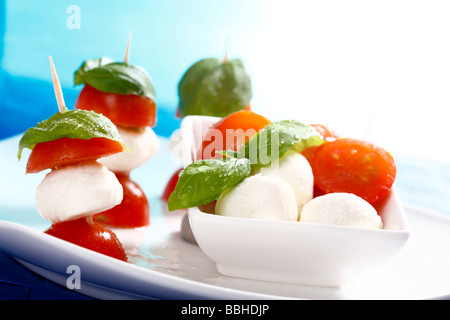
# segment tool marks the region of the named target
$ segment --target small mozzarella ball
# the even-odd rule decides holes
[[[260,173],[265,176],[272,175],[277,175],[291,187],[295,196],[299,215],[303,208],[303,206],[313,198],[314,180],[312,169],[307,159],[299,153],[291,150],[285,153],[282,158],[277,161],[275,161],[268,167],[261,168]]]
[[[98,162],[103,164],[110,170],[114,172],[128,172],[141,166],[157,153],[160,147],[160,142],[154,131],[149,127],[142,128],[141,130],[133,129],[127,129],[119,127],[118,128],[119,133],[130,152],[123,152],[99,159]]]
[[[381,219],[376,210],[366,201],[360,197],[350,193],[331,193],[322,196],[316,197],[305,205],[300,217],[300,222],[308,222],[328,224],[373,228],[379,229],[383,227]]]
[[[123,196],[123,189],[115,175],[104,166],[96,162],[88,164],[64,167],[59,169],[55,169],[46,175],[43,180],[38,186],[35,198],[39,214],[44,218],[54,223],[75,219],[90,215],[107,210],[121,203]]]
[[[247,178],[235,187],[224,191],[220,196],[216,204],[215,213],[218,215],[234,217],[255,218],[278,220],[298,221],[298,216],[297,207],[294,195],[290,187],[283,180],[276,176],[265,176],[258,174]]]

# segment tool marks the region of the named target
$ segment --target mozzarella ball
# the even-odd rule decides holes
[[[276,175],[288,184],[292,189],[294,193],[299,214],[300,214],[305,204],[313,198],[314,180],[312,169],[307,159],[299,153],[291,150],[285,153],[282,158],[277,161],[275,161],[268,167],[261,168],[260,173],[265,176]]]
[[[123,189],[121,185],[114,174],[101,164],[95,163],[73,166],[69,166],[53,170],[45,176],[43,180],[38,186],[35,198],[39,214],[44,218],[54,223],[75,219],[90,215],[107,210],[121,203],[123,196]]]
[[[217,215],[236,217],[297,221],[298,217],[297,207],[294,195],[290,187],[283,180],[276,176],[265,176],[258,174],[247,178],[235,187],[224,191],[217,200],[215,211]]]
[[[99,159],[98,162],[103,164],[110,170],[114,172],[128,172],[141,166],[149,159],[154,156],[159,149],[160,143],[154,131],[150,127],[146,127],[139,130],[133,129],[127,129],[119,127],[118,128],[119,133],[130,152],[123,152]]]
[[[300,217],[300,222],[309,222],[327,224],[373,228],[379,229],[383,227],[381,219],[376,210],[366,201],[360,197],[350,193],[331,193],[322,196],[316,197],[305,205]]]

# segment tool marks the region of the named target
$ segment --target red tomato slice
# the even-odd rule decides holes
[[[179,178],[179,172],[183,169],[181,168],[176,171],[169,180],[165,188],[161,199],[164,201],[168,201],[168,200],[170,196],[173,191],[174,190]]]
[[[373,144],[364,141],[353,139],[338,139],[338,140],[327,142],[318,147],[310,158],[310,163],[313,171],[315,183],[318,193],[346,192],[353,193],[361,197],[370,203],[374,204],[383,198],[390,189],[395,179],[396,173],[396,166],[393,158],[389,153]]]
[[[156,125],[156,104],[149,98],[136,95],[127,95],[103,92],[96,89],[89,85],[85,84],[79,95],[75,104],[75,108],[93,111],[102,114],[110,119],[114,124],[126,127],[144,127],[148,126],[153,127]]]
[[[123,188],[123,199],[120,204],[106,211],[97,214],[93,216],[94,221],[104,224],[111,227],[124,228],[135,228],[149,225],[149,218],[150,214],[148,201],[145,194],[138,184],[131,180],[128,174],[122,173],[115,173],[116,176]]]
[[[45,233],[94,251],[116,258],[120,260],[127,261],[127,257],[123,247],[115,233],[106,227],[98,223],[94,223],[88,218],[81,218],[62,222],[52,225]]]
[[[105,138],[77,139],[73,139],[64,137],[55,140],[36,144],[29,157],[26,168],[26,173],[36,173],[43,170],[73,164],[77,164],[85,162],[94,161],[99,158],[125,151],[124,148],[119,142]]]
[[[216,151],[229,150],[238,151],[241,146],[257,132],[272,122],[268,119],[250,110],[241,110],[221,119],[221,120],[212,126],[208,132],[204,135],[199,157],[203,159],[214,158],[221,158],[221,154],[216,154]]]
[[[301,153],[308,161],[311,161],[311,159],[316,150],[317,150],[318,146],[312,146],[303,150]]]

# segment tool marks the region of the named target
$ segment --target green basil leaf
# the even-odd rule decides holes
[[[238,184],[251,174],[251,166],[248,159],[242,159],[226,158],[224,159],[214,159],[198,160],[187,166],[184,170],[180,171],[179,179],[174,190],[168,200],[168,207],[170,211],[188,208],[209,203],[217,199],[223,191]]]
[[[23,148],[27,148],[32,149],[38,143],[56,140],[63,137],[83,139],[90,139],[96,137],[100,137],[118,141],[126,148],[125,144],[120,136],[116,126],[106,117],[91,111],[81,110],[69,110],[63,113],[58,112],[46,120],[39,123],[34,127],[27,129],[19,142],[18,159],[20,160]]]
[[[263,167],[267,167],[274,161],[282,157],[288,151],[292,149],[301,152],[308,147],[320,145],[324,142],[317,132],[310,126],[295,120],[284,120],[271,123],[266,126],[257,133],[243,145],[239,151],[240,155],[249,159],[251,163]]]
[[[183,76],[178,85],[179,107],[179,112],[182,117],[189,115],[205,115],[223,117],[235,112],[243,109],[249,105],[252,97],[252,85],[250,76],[242,60],[238,59],[233,59],[225,61],[214,58],[206,58],[197,62],[190,67]]]
[[[74,85],[77,85],[85,83],[84,78],[85,73],[91,70],[114,62],[113,60],[107,57],[103,57],[95,59],[90,59],[83,62],[81,66],[76,71],[74,74]]]
[[[141,67],[131,65],[127,63],[115,62],[108,58],[98,58],[100,59],[86,60],[74,74],[74,84],[77,85],[86,83],[100,91],[105,92],[109,92],[126,95],[131,94],[143,96],[155,101],[155,90],[151,79],[147,72]]]

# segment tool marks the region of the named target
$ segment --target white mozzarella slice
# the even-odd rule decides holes
[[[87,164],[74,166],[69,166],[53,170],[45,176],[42,182],[38,185],[35,198],[39,214],[44,218],[54,223],[70,220],[90,215],[107,210],[119,204],[123,198],[123,189],[115,174],[110,171],[104,166],[96,162]]]

